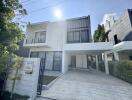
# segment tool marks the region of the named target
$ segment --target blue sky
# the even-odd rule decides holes
[[[77,17],[85,16],[90,15],[91,17],[91,24],[92,34],[96,28],[97,28],[98,23],[99,25],[103,19],[104,14],[113,13],[121,13],[125,11],[125,9],[132,9],[132,0],[22,0],[23,3],[24,1],[23,5],[26,9],[28,13],[28,15],[23,18],[24,21],[33,23],[37,22],[48,21],[56,21],[57,19],[53,14],[55,9],[60,9],[62,13],[64,19],[72,18]]]

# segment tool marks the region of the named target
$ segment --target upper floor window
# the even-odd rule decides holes
[[[89,42],[89,35],[88,30],[84,30],[80,31],[71,31],[67,33],[67,43],[78,43],[81,42],[79,43]]]
[[[38,32],[35,32],[35,43],[45,43],[46,39],[46,31],[42,31]]]
[[[77,19],[79,20],[74,20],[68,21],[67,28],[70,29],[83,28],[87,28],[88,26],[88,19]]]

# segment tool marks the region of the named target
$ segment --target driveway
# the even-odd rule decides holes
[[[50,98],[60,100],[132,100],[132,85],[128,83],[116,78],[105,74],[100,72],[92,71],[74,70],[70,71],[69,71],[63,75],[51,86],[49,90],[46,90],[42,92],[42,96],[48,98]]]

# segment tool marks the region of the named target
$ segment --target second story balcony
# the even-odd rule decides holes
[[[43,31],[39,32],[35,32],[35,34],[27,34],[27,35],[24,41],[24,46],[28,47],[39,46],[37,47],[42,46],[47,46],[46,37],[46,31]]]

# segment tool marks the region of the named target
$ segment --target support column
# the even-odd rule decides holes
[[[63,73],[67,72],[69,67],[70,61],[70,57],[64,50],[62,53],[62,73]]]
[[[99,64],[98,59],[98,55],[94,56],[96,57],[96,69],[98,72],[99,68]]]
[[[104,57],[105,69],[106,74],[109,75],[109,69],[108,64],[107,53],[104,53]]]
[[[65,73],[65,60],[66,54],[65,56],[65,51],[63,51],[62,54],[62,73]]]
[[[113,54],[114,52],[114,57],[116,61],[119,61],[119,57],[118,52],[114,51]]]

